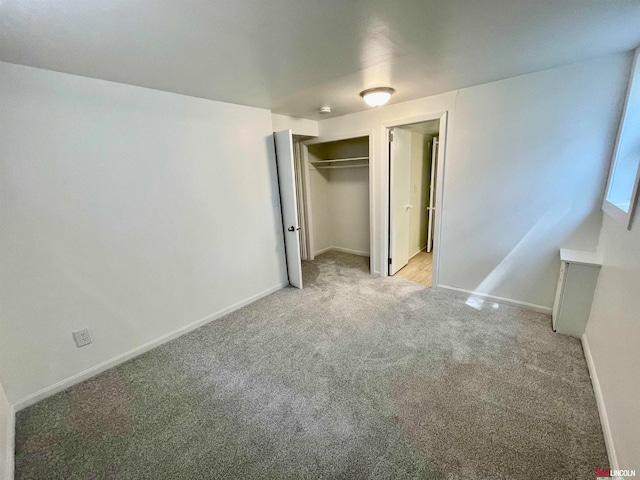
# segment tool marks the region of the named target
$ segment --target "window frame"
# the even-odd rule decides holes
[[[627,119],[627,112],[631,93],[634,87],[640,88],[640,46],[634,50],[634,56],[628,83],[626,93],[622,114],[619,124],[605,192],[602,208],[604,212],[624,225],[630,231],[637,200],[640,177],[640,161],[636,172],[628,210],[626,212],[619,207],[608,200],[616,165],[618,159],[620,146],[624,131],[625,124]]]

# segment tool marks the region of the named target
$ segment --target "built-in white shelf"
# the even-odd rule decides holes
[[[356,161],[369,160],[369,159],[368,155],[364,157],[352,157],[348,158],[330,159],[324,159],[317,161],[311,163],[315,164],[329,163],[340,162],[347,162]]]
[[[602,267],[602,260],[599,254],[595,252],[584,251],[562,248],[560,251],[560,258],[562,262],[586,265]]]
[[[324,159],[316,161],[311,162],[314,167],[318,169],[336,169],[347,168],[368,167],[368,163],[369,158],[367,155],[362,157],[339,158],[335,159]],[[333,165],[333,164],[343,162],[348,164],[345,165]],[[361,163],[366,161],[367,163]]]
[[[584,333],[591,308],[597,280],[602,263],[600,256],[595,252],[580,251],[562,248],[560,252],[561,265],[557,289],[552,314],[552,322],[554,331],[572,336],[579,337]]]
[[[370,166],[367,164],[363,164],[359,165],[354,165],[334,166],[316,166],[317,169],[336,169],[353,168],[357,168],[362,167],[367,168]]]

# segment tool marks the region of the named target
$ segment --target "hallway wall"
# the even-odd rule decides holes
[[[429,166],[430,144],[430,137],[419,133],[411,132],[411,183],[410,202],[413,207],[410,211],[409,256],[411,257],[425,248],[427,241],[427,227],[429,192],[429,183],[430,175]]]

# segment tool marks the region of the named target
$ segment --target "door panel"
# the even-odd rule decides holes
[[[302,288],[302,275],[298,218],[297,207],[292,134],[291,129],[274,133],[281,207],[284,230],[285,248],[288,276],[290,284],[298,288]]]
[[[393,131],[393,140],[390,144],[390,252],[391,262],[389,266],[389,274],[393,275],[406,265],[409,259],[409,234],[410,210],[412,206],[410,202],[411,187],[410,183],[411,167],[411,132],[396,127]]]
[[[431,253],[433,245],[433,232],[435,212],[435,196],[437,159],[439,142],[438,137],[435,137],[432,141],[432,150],[430,172],[430,183],[429,198],[428,217],[427,246],[426,251]]]

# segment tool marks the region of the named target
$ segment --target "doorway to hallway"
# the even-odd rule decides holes
[[[437,165],[440,123],[439,119],[398,126],[389,129],[389,198],[390,202],[389,215],[389,275],[413,281],[428,286],[432,285],[434,234],[435,222]]]

